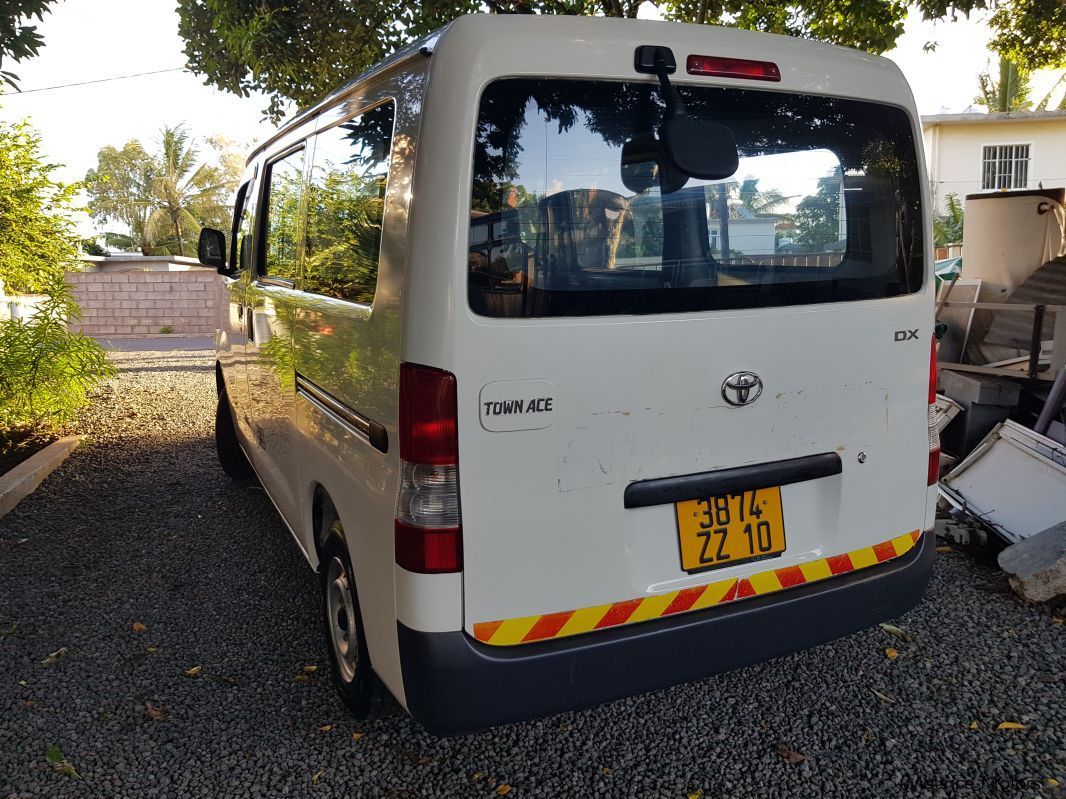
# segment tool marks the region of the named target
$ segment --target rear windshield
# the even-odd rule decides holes
[[[609,81],[504,79],[489,85],[482,96],[476,133],[468,254],[468,300],[474,313],[501,318],[663,313],[878,299],[918,291],[924,271],[919,179],[910,122],[900,108],[854,100],[750,90],[679,86],[689,117],[729,126],[736,140],[740,167],[724,181],[653,174],[642,183],[633,177],[634,154],[658,133],[666,109],[657,85]]]

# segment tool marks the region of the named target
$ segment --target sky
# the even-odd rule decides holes
[[[96,153],[106,145],[122,146],[127,140],[138,139],[152,150],[162,126],[184,123],[193,135],[203,137],[219,135],[247,144],[267,136],[272,128],[261,119],[267,100],[261,96],[242,98],[204,86],[202,79],[180,69],[185,63],[174,0],[59,0],[38,28],[46,41],[37,58],[17,64],[3,64],[19,75],[22,94],[9,92],[0,97],[0,120],[13,121],[28,116],[41,135],[47,159],[64,166],[56,174],[67,183],[79,180],[96,164]],[[912,13],[896,49],[887,55],[898,63],[911,84],[921,114],[967,111],[978,91],[976,75],[986,69],[990,56],[987,50],[988,31],[979,18],[933,24]],[[88,85],[37,91],[64,84],[167,69],[180,70]],[[1039,74],[1032,82],[1034,97],[1041,97],[1059,73]],[[922,46],[931,40],[939,43],[934,53],[923,53]],[[645,2],[641,16],[656,17],[655,8]]]

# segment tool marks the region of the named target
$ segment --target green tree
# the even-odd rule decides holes
[[[87,173],[85,183],[90,197],[88,208],[94,218],[103,222],[119,222],[129,231],[127,248],[137,248],[143,245],[147,220],[151,210],[150,198],[155,164],[140,142],[133,140],[126,143],[121,150],[111,146],[105,147],[98,152],[98,166]],[[108,233],[108,244],[114,244],[110,237],[116,234]]]
[[[946,214],[935,216],[933,221],[934,237],[934,246],[939,247],[962,242],[964,224],[963,204],[955,193],[948,193],[945,198]]]
[[[179,28],[190,68],[216,87],[245,97],[256,90],[269,96],[268,116],[278,121],[290,102],[304,108],[407,42],[459,16],[486,8],[493,13],[530,13],[636,17],[639,0],[486,0],[485,4],[471,0],[426,0],[420,3],[387,0],[178,0]],[[902,33],[909,2],[902,0],[738,0],[662,0],[657,5],[667,19],[737,27],[811,38],[878,53],[891,49]],[[914,4],[926,20],[938,20],[992,8],[993,47],[1026,69],[1066,65],[1066,4],[1059,0],[919,0]]]
[[[797,204],[795,219],[798,242],[812,252],[821,251],[841,238],[839,229],[840,215],[841,175],[837,173],[819,179],[816,193],[805,198]]]
[[[17,89],[18,75],[4,69],[5,60],[20,62],[37,55],[44,42],[32,21],[36,19],[41,22],[54,0],[0,0],[0,86],[6,84]]]
[[[136,140],[130,141],[121,150],[108,146],[99,151],[97,167],[87,173],[85,183],[89,198],[88,206],[93,218],[102,223],[119,222],[127,228],[130,244],[156,254],[195,255],[198,232],[204,225],[224,229],[229,227],[229,200],[243,170],[243,161],[226,140],[210,139],[208,144],[214,155],[210,162],[201,158],[203,151],[180,124],[163,128],[159,152],[151,154]],[[120,241],[119,236],[109,234],[109,241]]]
[[[31,318],[0,321],[0,430],[21,427],[48,427],[65,422],[86,401],[91,387],[111,372],[102,349],[91,339],[68,330],[67,323],[79,313],[65,275],[66,269],[73,265],[77,254],[76,239],[70,217],[72,196],[76,187],[63,185],[51,177],[56,167],[43,162],[39,138],[26,121],[12,124],[0,123],[0,278],[8,292],[39,293],[46,295]]]
[[[1061,0],[1012,0],[994,6],[996,10],[989,21],[994,34],[989,45],[994,51],[1009,59],[1021,68],[1031,71],[1043,68],[1066,67],[1066,4]]]
[[[190,69],[206,77],[209,84],[244,97],[253,91],[262,91],[270,97],[267,113],[276,122],[291,100],[304,107],[407,42],[436,28],[460,14],[478,10],[481,4],[472,0],[409,2],[402,0],[234,0],[179,0],[179,32],[186,42],[185,51]]]
[[[55,274],[62,275],[67,267],[75,262],[77,254],[76,238],[69,216],[72,211],[72,198],[78,187],[65,185],[52,178],[56,167],[43,161],[40,138],[26,121],[10,124],[0,122],[0,278],[9,292],[34,293],[43,291]]]

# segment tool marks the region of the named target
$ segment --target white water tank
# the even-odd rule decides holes
[[[1062,253],[1066,215],[1063,206],[1066,190],[1060,189],[995,192],[967,195],[964,201],[963,276],[966,280],[980,279],[982,283],[978,302],[1005,302],[1016,287],[1041,266]]]

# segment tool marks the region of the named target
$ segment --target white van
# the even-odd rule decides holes
[[[226,302],[217,338],[218,450],[231,477],[258,477],[321,580],[327,638],[339,692],[354,713],[366,713],[372,672],[425,728],[442,735],[563,711],[714,674],[829,640],[895,616],[919,602],[931,569],[937,446],[931,421],[932,259],[918,116],[906,80],[886,59],[809,41],[704,26],[572,17],[469,16],[399,52],[291,121],[252,154],[237,197],[231,248],[217,230],[203,233],[200,259],[224,273]]]

